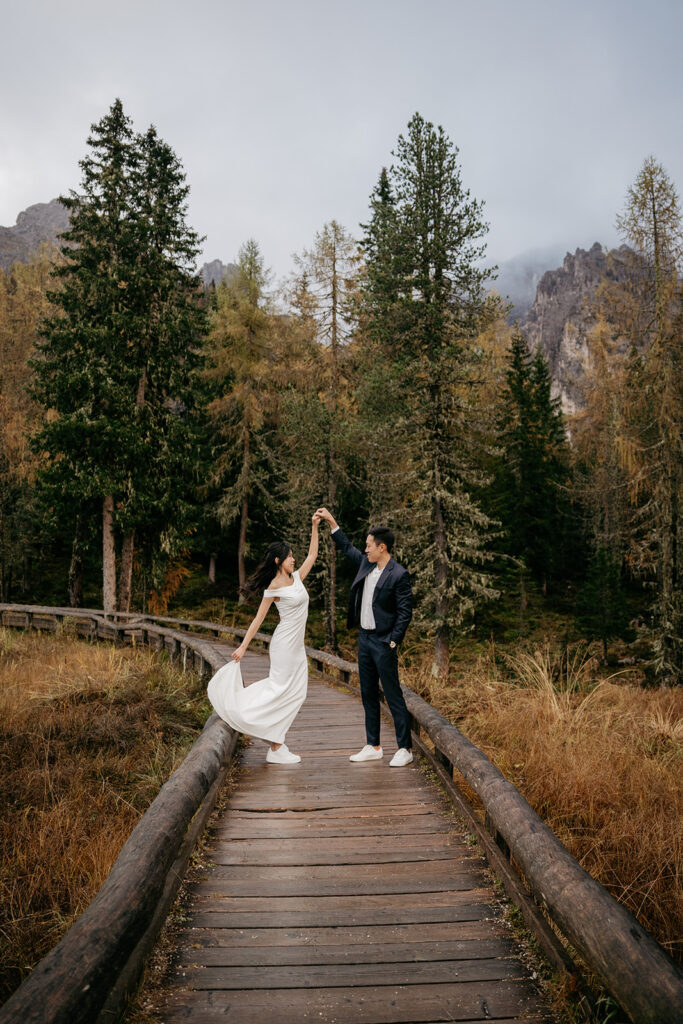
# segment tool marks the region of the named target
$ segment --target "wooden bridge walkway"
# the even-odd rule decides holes
[[[191,889],[186,923],[179,935],[169,982],[155,1006],[163,1022],[203,1024],[229,1020],[244,1024],[320,1022],[324,1024],[458,1021],[537,1022],[551,1020],[500,912],[491,876],[453,817],[451,807],[416,764],[393,770],[387,765],[396,747],[391,727],[383,724],[384,761],[352,765],[347,757],[363,743],[362,708],[356,697],[311,679],[308,698],[289,735],[287,744],[304,759],[298,766],[265,765],[266,744],[254,740],[242,755],[240,778],[206,850],[210,868]],[[267,657],[250,652],[242,662],[247,682],[267,673]]]

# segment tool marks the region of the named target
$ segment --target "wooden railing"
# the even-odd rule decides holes
[[[413,720],[413,739],[477,838],[489,863],[554,967],[570,977],[589,1019],[593,1014],[590,997],[583,984],[581,960],[594,972],[634,1024],[675,1024],[683,1021],[683,972],[634,917],[579,865],[521,795],[476,746],[418,695],[404,687],[405,699]],[[0,1010],[0,1024],[91,1024],[112,1024],[135,985],[175,895],[193,845],[211,810],[237,736],[214,714],[183,763],[164,786],[131,835],[98,895],[59,943]],[[78,633],[94,638],[146,643],[207,674],[219,667],[219,659],[209,643],[187,632],[242,638],[246,630],[199,620],[184,620],[128,614],[105,620],[101,611],[0,604],[0,625],[53,630],[58,622],[69,619]],[[322,678],[358,689],[357,666],[327,653],[306,648],[312,666]],[[485,815],[482,820],[458,783],[461,779],[479,796]],[[267,647],[269,635],[257,633],[255,641]]]

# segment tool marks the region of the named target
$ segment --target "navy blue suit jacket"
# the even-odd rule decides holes
[[[378,579],[374,592],[372,605],[378,638],[388,643],[392,640],[398,644],[403,640],[412,616],[412,594],[409,572],[391,557]],[[359,626],[364,579],[375,567],[362,552],[353,546],[341,529],[337,529],[332,535],[335,544],[359,569],[352,584],[349,601],[347,622],[349,627]]]

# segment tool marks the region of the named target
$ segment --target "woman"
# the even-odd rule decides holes
[[[263,560],[245,587],[246,592],[257,593],[266,585],[259,608],[241,644],[232,654],[232,660],[215,674],[208,684],[208,696],[214,708],[221,718],[237,731],[271,742],[266,758],[267,763],[285,764],[301,762],[301,757],[290,752],[283,741],[306,696],[308,673],[304,637],[308,608],[308,595],[303,584],[317,557],[319,516],[316,512],[312,518],[312,532],[308,554],[299,571],[294,570],[294,558],[289,545],[279,542],[270,545]],[[244,688],[239,663],[273,603],[277,603],[280,619],[270,642],[270,673],[267,677]]]

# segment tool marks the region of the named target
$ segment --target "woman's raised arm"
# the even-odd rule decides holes
[[[306,558],[300,567],[299,574],[301,581],[305,580],[317,558],[318,550],[318,528],[321,516],[317,512],[312,515],[312,526],[311,537],[308,554]]]

